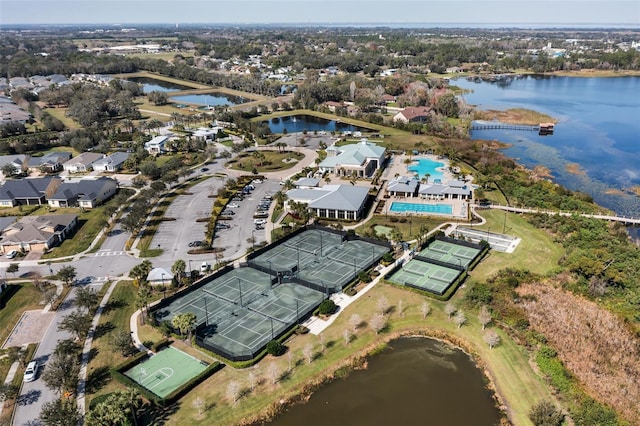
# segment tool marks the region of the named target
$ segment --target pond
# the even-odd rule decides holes
[[[293,133],[306,131],[311,132],[318,131],[333,132],[345,132],[368,131],[368,129],[344,123],[334,120],[330,120],[308,115],[294,115],[277,118],[274,118],[267,122],[272,133],[283,133],[284,129],[289,133]]]
[[[185,104],[193,104],[207,106],[237,105],[249,101],[248,99],[238,96],[230,95],[222,93],[214,92],[213,93],[201,94],[184,95],[171,97],[170,100],[174,102]]]
[[[501,415],[493,399],[491,391],[487,391],[484,376],[466,353],[435,340],[424,338],[402,338],[390,342],[385,350],[369,358],[367,369],[352,372],[347,378],[334,381],[315,392],[307,403],[292,407],[270,424],[274,426],[291,426],[303,424],[307,426],[344,425],[472,425],[479,426],[499,425]]]
[[[176,91],[194,89],[191,87],[185,86],[151,78],[143,77],[134,77],[126,79],[128,80],[143,85],[143,93],[149,93],[154,91],[161,92],[174,92]]]

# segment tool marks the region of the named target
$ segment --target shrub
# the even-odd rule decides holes
[[[529,417],[533,424],[537,426],[560,426],[564,420],[564,415],[554,404],[547,400],[543,400],[533,406],[529,413]]]
[[[280,356],[285,353],[286,348],[283,344],[276,340],[272,340],[267,344],[266,349],[268,354],[275,356]]]
[[[318,309],[318,313],[321,315],[330,315],[337,311],[337,305],[331,300],[330,299],[326,299],[319,305]]]

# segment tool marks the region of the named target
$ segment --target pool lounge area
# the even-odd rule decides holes
[[[411,203],[395,201],[391,203],[390,211],[396,213],[411,213],[424,214],[451,215],[453,214],[453,206],[450,204],[431,204]]]

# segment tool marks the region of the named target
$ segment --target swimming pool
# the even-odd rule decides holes
[[[400,202],[392,202],[390,209],[392,212],[407,213],[411,212],[418,213],[443,214],[441,215],[452,215],[452,205],[448,204],[423,204]]]
[[[443,176],[442,172],[437,169],[444,167],[445,165],[444,163],[433,160],[426,158],[422,158],[420,159],[416,159],[417,163],[412,165],[408,167],[408,170],[412,172],[417,173],[419,178],[423,177],[427,174],[429,174],[429,181],[433,183],[435,179],[443,180]]]

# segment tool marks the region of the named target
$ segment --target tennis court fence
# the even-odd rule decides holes
[[[456,264],[449,263],[429,258],[418,255],[414,255],[413,259],[443,267],[460,271],[464,271],[465,269],[463,266]]]

